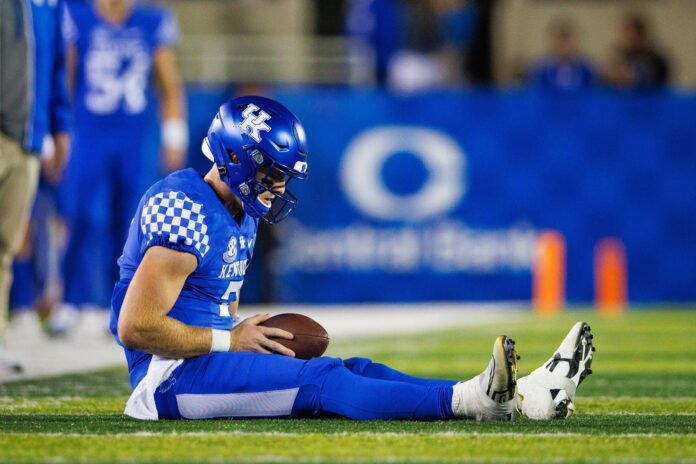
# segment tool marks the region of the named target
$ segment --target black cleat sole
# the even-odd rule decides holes
[[[579,369],[583,369],[578,380],[578,387],[586,377],[592,374],[591,363],[592,365],[593,356],[596,348],[593,344],[593,338],[594,338],[589,325],[585,323],[579,336],[574,355],[574,359],[577,361],[578,366],[576,369],[576,374]],[[583,367],[579,366],[582,360],[586,360]]]

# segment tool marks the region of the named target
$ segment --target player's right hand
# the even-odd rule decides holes
[[[230,351],[239,352],[275,353],[293,357],[295,357],[295,353],[279,343],[270,339],[270,337],[291,340],[295,337],[291,333],[281,329],[261,326],[258,325],[271,317],[269,314],[259,314],[246,319],[232,329],[232,338]]]
[[[71,148],[71,144],[70,135],[66,133],[56,133],[53,137],[53,150],[48,157],[42,157],[42,168],[45,178],[53,185],[58,185],[62,179],[63,173],[69,157]]]

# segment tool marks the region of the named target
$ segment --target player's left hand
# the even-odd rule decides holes
[[[163,169],[168,173],[175,171],[183,167],[185,163],[185,154],[183,150],[164,147],[162,154],[162,161]]]
[[[287,356],[294,357],[295,353],[281,344],[270,338],[280,338],[290,340],[294,339],[294,335],[282,329],[269,327],[260,326],[261,323],[270,318],[270,314],[258,314],[244,320],[232,329],[232,342],[229,351],[240,352],[275,353]]]
[[[47,180],[54,185],[58,184],[62,178],[63,172],[68,160],[70,152],[70,137],[68,133],[57,133],[53,135],[53,143],[54,147],[53,154],[47,158],[43,160],[43,172]]]

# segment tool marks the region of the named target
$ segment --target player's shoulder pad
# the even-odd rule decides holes
[[[210,238],[209,227],[206,220],[207,212],[202,200],[195,192],[188,192],[182,189],[167,188],[165,182],[160,189],[151,189],[144,201],[140,218],[140,229],[148,245],[157,244],[195,253],[203,258],[210,249]]]

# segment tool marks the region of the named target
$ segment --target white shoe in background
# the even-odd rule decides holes
[[[74,333],[82,315],[78,309],[71,305],[64,304],[59,306],[55,312],[49,316],[44,326],[45,331],[50,337],[59,338],[70,336]]]
[[[22,364],[4,347],[0,345],[0,371],[10,372],[15,373],[20,373],[24,370]]]

